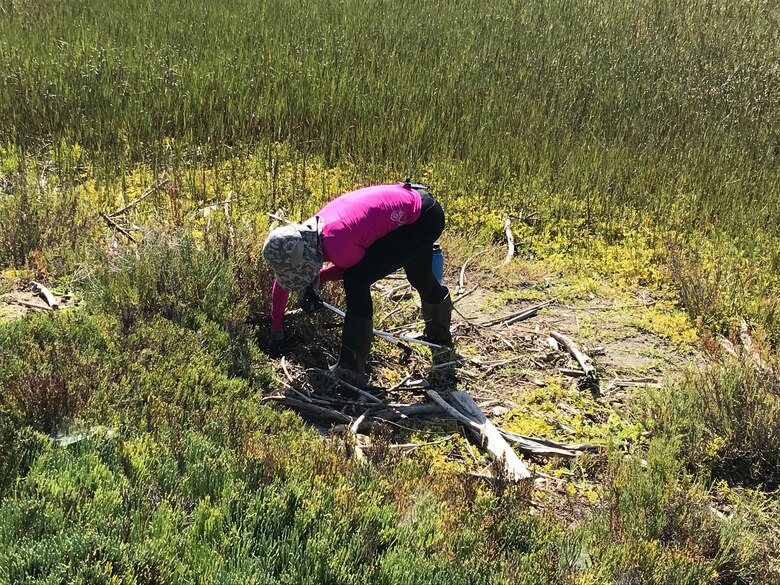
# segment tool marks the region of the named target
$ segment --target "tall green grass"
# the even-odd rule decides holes
[[[553,209],[561,217],[618,223],[639,208],[681,226],[727,229],[736,234],[757,226],[776,235],[780,197],[780,69],[780,8],[775,2],[582,0],[461,2],[370,1],[316,2],[241,0],[228,3],[75,0],[32,2],[5,0],[0,5],[0,141],[20,145],[28,153],[60,139],[81,144],[95,160],[156,161],[167,138],[221,158],[249,146],[287,140],[303,151],[325,155],[327,163],[352,162],[368,170],[375,164],[419,176],[427,163],[451,166],[440,181],[449,189],[471,189],[470,196],[482,205]]]

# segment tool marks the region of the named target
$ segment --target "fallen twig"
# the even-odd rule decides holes
[[[515,445],[522,451],[531,455],[551,457],[551,456],[576,457],[585,452],[591,452],[599,450],[597,446],[588,444],[569,444],[561,443],[547,439],[524,436],[514,432],[498,429],[502,436],[508,441]]]
[[[535,312],[554,303],[555,298],[533,306],[524,308],[520,311],[514,313],[476,324],[481,327],[487,327],[501,323],[512,321],[517,318],[522,317],[531,312]],[[521,318],[516,320],[522,320]]]
[[[143,192],[141,196],[126,205],[122,208],[110,214],[110,217],[115,217],[127,211],[148,197],[156,191],[166,185],[169,181],[168,179],[163,177],[156,183]]]
[[[384,402],[375,396],[366,391],[343,380],[328,370],[319,368],[312,368],[312,370],[319,372],[335,382],[356,393],[371,402],[382,403]]]
[[[52,307],[45,305],[30,302],[26,301],[19,300],[14,303],[30,308],[47,311],[53,311]]]
[[[401,342],[414,343],[437,349],[442,349],[443,346],[433,343],[427,342],[423,340],[407,336],[394,336],[388,332],[376,329],[373,329],[373,334],[395,345],[404,346]],[[345,317],[347,315],[343,311],[328,303],[324,302],[323,305],[324,306],[341,317]]]
[[[465,276],[465,272],[467,265],[479,256],[486,252],[486,250],[483,250],[467,259],[462,266],[459,275],[459,282],[455,292],[457,294],[465,288],[465,283],[466,281]]]
[[[437,440],[423,443],[415,443],[393,444],[388,445],[389,448],[394,449],[400,449],[413,450],[421,447],[437,445],[448,441],[454,438],[454,435],[451,434]]]
[[[99,214],[106,222],[108,225],[123,235],[131,241],[131,242],[135,243],[136,241],[130,233],[126,230],[120,226],[110,217],[104,212],[100,211]]]
[[[597,376],[595,368],[590,362],[590,357],[582,353],[575,342],[568,337],[552,330],[549,335],[556,341],[564,346],[567,350],[575,359],[582,369],[585,375],[595,380]]]
[[[300,412],[343,423],[352,423],[352,418],[345,414],[333,409],[307,402],[298,400],[285,396],[272,396],[267,398],[275,401],[287,406],[293,407]]]
[[[466,291],[453,300],[453,305],[459,302],[459,301],[473,293],[478,287],[479,289],[479,284],[478,284],[473,287],[467,291]]]

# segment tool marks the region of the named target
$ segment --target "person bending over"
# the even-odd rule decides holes
[[[409,282],[420,294],[425,325],[423,338],[433,343],[450,346],[453,342],[450,330],[452,304],[448,289],[439,283],[432,271],[432,246],[444,230],[445,218],[441,206],[422,185],[407,183],[369,186],[345,194],[331,201],[304,223],[286,225],[272,230],[264,244],[263,255],[275,273],[271,311],[272,347],[284,341],[284,315],[290,291],[297,293],[303,305],[316,298],[320,283],[343,279],[346,301],[346,311],[338,362],[329,369],[343,380],[360,385],[367,383],[365,369],[373,334],[371,284],[403,267]]]

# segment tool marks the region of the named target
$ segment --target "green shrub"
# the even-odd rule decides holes
[[[776,485],[780,479],[780,386],[776,375],[770,371],[757,369],[747,357],[745,360],[728,359],[701,372],[691,372],[680,381],[650,395],[647,417],[652,428],[665,435],[679,437],[683,447],[681,451],[689,467],[703,470],[737,483]]]

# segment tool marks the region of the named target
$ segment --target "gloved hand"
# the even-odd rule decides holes
[[[323,307],[322,302],[317,292],[313,286],[309,286],[300,297],[300,305],[304,312],[311,313]]]
[[[279,331],[272,331],[270,336],[269,345],[269,349],[268,356],[275,359],[281,357],[285,350],[286,346],[286,336],[284,330]]]

